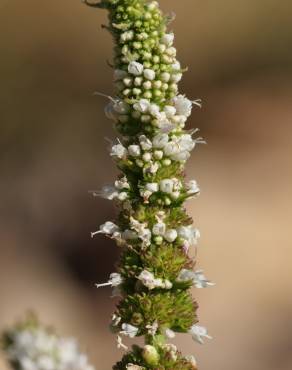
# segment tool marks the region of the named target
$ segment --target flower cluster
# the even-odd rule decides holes
[[[163,15],[157,1],[137,0],[103,0],[99,3],[91,3],[85,0],[88,5],[107,9],[109,14],[109,24],[107,28],[113,36],[115,42],[113,67],[114,71],[114,85],[116,93],[114,98],[97,92],[110,100],[104,111],[106,116],[115,122],[116,129],[122,135],[111,145],[110,153],[121,173],[114,185],[107,185],[93,194],[119,203],[120,212],[115,222],[107,220],[92,236],[103,234],[115,240],[122,250],[117,272],[110,275],[109,281],[96,287],[109,286],[114,287],[114,294],[122,297],[112,318],[111,329],[117,336],[117,347],[128,350],[122,339],[122,335],[131,338],[144,335],[147,343],[144,348],[134,346],[113,369],[118,370],[135,370],[155,368],[188,370],[197,368],[193,357],[184,358],[177,350],[175,346],[165,343],[166,338],[173,338],[176,332],[189,333],[196,342],[203,343],[203,338],[210,338],[205,328],[197,325],[197,303],[192,299],[190,287],[205,288],[214,285],[205,276],[202,270],[194,270],[194,261],[188,255],[189,248],[196,246],[201,233],[194,226],[184,207],[184,202],[199,195],[200,190],[196,180],[186,181],[183,168],[197,144],[205,143],[201,137],[197,137],[197,129],[187,130],[186,125],[194,106],[200,106],[200,100],[192,100],[179,93],[178,85],[185,70],[177,59],[177,52],[174,46],[174,34],[166,30],[171,17]]]
[[[16,326],[5,333],[2,339],[4,344],[4,348],[9,361],[14,369],[19,370],[94,370],[93,366],[89,364],[87,356],[79,351],[77,343],[74,338],[63,338],[59,337],[50,330],[42,326],[33,318],[29,318],[28,320],[16,325]]]

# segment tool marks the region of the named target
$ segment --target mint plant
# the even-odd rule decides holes
[[[127,352],[122,359],[114,366],[114,370],[130,370],[159,369],[186,370],[197,369],[196,361],[193,356],[184,357],[174,344],[168,344],[167,340],[175,337],[175,333],[189,333],[196,342],[203,343],[204,338],[211,338],[204,327],[197,325],[197,305],[190,292],[190,287],[203,288],[213,285],[204,275],[202,270],[194,270],[195,261],[188,254],[190,248],[196,248],[200,233],[194,226],[184,207],[184,202],[199,195],[200,190],[196,181],[185,181],[185,164],[196,145],[204,142],[202,138],[196,136],[197,130],[185,129],[187,119],[191,114],[193,106],[200,106],[200,100],[191,101],[178,91],[178,84],[185,71],[176,58],[177,51],[173,45],[174,34],[166,30],[173,17],[162,14],[157,1],[135,0],[101,0],[98,4],[85,0],[86,5],[107,10],[109,23],[106,27],[112,35],[115,44],[113,61],[115,97],[108,97],[109,102],[105,109],[106,116],[115,122],[116,129],[120,135],[110,153],[121,173],[113,185],[108,185],[94,195],[118,202],[120,211],[116,221],[106,221],[92,236],[103,234],[115,240],[122,252],[117,271],[111,274],[108,282],[97,286],[113,286],[113,295],[120,295],[121,299],[112,317],[111,328],[117,336],[117,346]],[[130,351],[122,340],[123,335],[131,338],[145,336],[145,347],[134,345]]]
[[[113,370],[197,370],[197,364],[194,356],[184,356],[175,345],[166,341],[175,338],[176,333],[189,333],[196,342],[203,344],[205,338],[211,339],[205,327],[198,325],[197,304],[190,292],[192,285],[199,289],[214,285],[205,276],[202,270],[194,270],[196,261],[190,257],[189,250],[196,247],[200,234],[183,206],[186,201],[199,195],[200,190],[196,181],[185,181],[185,165],[196,145],[205,143],[203,139],[196,136],[198,129],[186,129],[186,123],[194,106],[200,107],[200,100],[192,101],[178,91],[178,85],[185,71],[177,59],[173,33],[166,30],[173,17],[162,14],[157,1],[137,0],[101,0],[98,4],[85,0],[86,5],[107,10],[109,23],[106,27],[112,35],[115,43],[113,64],[115,93],[114,97],[99,94],[110,99],[105,109],[106,116],[114,121],[119,137],[112,146],[110,154],[120,171],[120,175],[113,185],[108,185],[92,194],[117,202],[120,211],[115,221],[106,221],[91,237],[102,234],[114,240],[121,249],[121,255],[117,270],[110,275],[108,282],[95,285],[99,288],[105,286],[113,286],[113,295],[121,297],[111,320],[111,330],[116,334],[117,346],[126,352],[122,359],[113,366]],[[95,370],[84,355],[80,352],[74,339],[61,338],[38,322],[35,317],[31,316],[5,332],[1,338],[1,343],[13,370]],[[141,336],[145,338],[144,347],[133,345],[131,351],[123,341],[123,337],[135,338]]]

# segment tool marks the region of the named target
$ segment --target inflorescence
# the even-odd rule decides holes
[[[113,287],[113,295],[120,295],[121,299],[112,317],[111,328],[117,336],[118,347],[128,351],[121,361],[114,366],[114,370],[175,369],[185,370],[197,368],[195,357],[184,357],[174,345],[165,343],[168,338],[174,338],[176,333],[189,333],[196,342],[203,343],[204,338],[210,338],[205,327],[197,325],[197,303],[192,299],[190,287],[203,288],[213,285],[204,275],[203,270],[194,270],[195,261],[188,256],[189,249],[196,247],[200,234],[199,230],[192,225],[192,220],[185,211],[184,202],[199,195],[200,190],[196,180],[186,182],[184,168],[192,150],[205,141],[196,135],[198,130],[187,130],[185,126],[194,106],[200,106],[200,100],[192,101],[178,91],[178,84],[185,70],[176,58],[177,51],[174,46],[174,34],[166,29],[173,17],[163,15],[157,1],[135,0],[103,0],[97,4],[86,1],[87,5],[108,10],[110,24],[106,27],[111,33],[115,42],[113,66],[116,95],[112,97],[97,93],[108,98],[109,102],[105,109],[106,116],[113,121],[120,136],[112,146],[110,153],[121,173],[113,185],[108,185],[92,194],[117,202],[121,210],[115,222],[107,221],[92,236],[103,234],[115,240],[121,248],[121,256],[117,271],[111,274],[107,283],[96,285],[100,287],[108,285]],[[122,336],[131,337],[145,336],[145,347],[134,346],[130,352],[122,340]]]

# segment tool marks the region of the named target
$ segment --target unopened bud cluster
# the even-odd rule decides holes
[[[105,109],[106,116],[115,122],[116,128],[121,135],[111,147],[110,154],[122,174],[113,184],[104,186],[101,191],[93,191],[94,195],[116,201],[121,209],[116,221],[106,221],[92,236],[103,234],[115,240],[122,250],[118,271],[110,275],[107,283],[97,284],[97,287],[108,285],[114,288],[113,295],[120,295],[121,299],[112,317],[111,330],[116,333],[118,347],[128,351],[128,347],[123,342],[122,337],[145,336],[145,348],[134,346],[113,369],[118,370],[165,369],[180,370],[197,369],[193,356],[183,357],[174,345],[164,343],[169,338],[174,338],[176,332],[189,333],[196,342],[203,343],[204,338],[210,338],[205,328],[197,324],[197,305],[190,293],[190,287],[203,288],[214,285],[204,275],[203,270],[193,270],[194,262],[188,254],[190,248],[196,248],[200,233],[184,210],[184,202],[199,195],[200,190],[196,180],[186,181],[184,174],[185,164],[196,145],[204,142],[201,137],[196,137],[197,130],[186,130],[186,122],[194,106],[200,106],[199,100],[192,101],[178,92],[178,85],[184,71],[176,57],[177,52],[174,46],[174,33],[166,31],[170,18],[162,14],[157,1],[135,0],[103,0],[99,3],[87,5],[108,9],[109,15],[109,30],[112,34],[116,45],[114,49],[114,84],[116,93],[114,97],[109,97],[109,102]]]

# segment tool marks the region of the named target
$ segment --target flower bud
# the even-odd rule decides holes
[[[144,153],[142,157],[145,162],[147,162],[151,161],[152,156],[151,153],[147,152],[145,153]]]
[[[137,86],[141,86],[141,85],[143,81],[142,77],[135,77],[134,81],[134,85]]]
[[[162,37],[161,41],[164,45],[168,46],[172,45],[172,44],[174,40],[174,34],[172,33],[168,33],[170,34],[166,34]]]
[[[165,223],[161,222],[160,222],[156,224],[155,224],[152,229],[152,233],[157,236],[162,236],[164,235],[166,230],[166,226]]]
[[[154,157],[158,160],[162,159],[164,154],[163,151],[159,150],[156,150],[154,153]]]
[[[144,72],[144,77],[149,80],[151,80],[151,81],[155,79],[155,71],[154,71],[150,69],[145,69]]]
[[[131,145],[128,147],[128,151],[131,156],[136,157],[140,156],[141,155],[141,151],[140,146],[136,145]]]
[[[153,366],[157,365],[159,362],[159,355],[155,347],[150,345],[146,345],[144,348],[142,355],[143,358],[148,365]]]
[[[148,90],[151,89],[152,85],[150,81],[145,81],[143,84],[144,89]]]
[[[134,61],[130,63],[128,67],[128,71],[129,73],[134,75],[137,76],[141,75],[143,72],[144,67],[143,66],[142,64]]]
[[[167,72],[165,72],[160,75],[162,76],[160,76],[162,81],[165,82],[169,82],[171,75]]]
[[[161,191],[165,193],[170,193],[168,194],[172,193],[174,185],[174,184],[173,180],[169,179],[163,179],[165,180],[161,180],[159,184],[160,188]]]
[[[178,235],[176,230],[174,229],[171,229],[167,230],[164,236],[164,237],[167,241],[171,243],[175,241]]]

